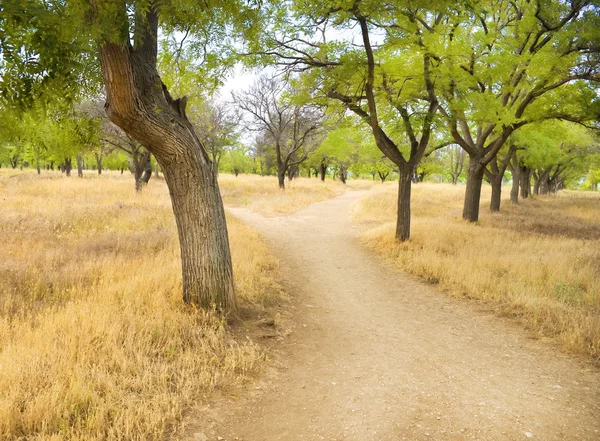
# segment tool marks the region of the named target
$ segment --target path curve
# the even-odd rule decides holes
[[[243,209],[230,209],[233,214],[259,230],[273,245],[273,250],[281,261],[285,285],[295,298],[294,330],[275,354],[276,368],[269,372],[256,389],[237,399],[231,399],[212,412],[212,427],[196,428],[192,440],[288,441],[305,440],[349,441],[388,440],[600,440],[600,373],[560,353],[557,348],[532,340],[514,323],[478,310],[474,303],[452,298],[387,264],[364,248],[349,220],[352,203],[365,192],[349,191],[339,197],[316,204],[290,216],[266,218]]]

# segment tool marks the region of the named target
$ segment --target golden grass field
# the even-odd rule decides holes
[[[245,207],[263,214],[288,214],[308,205],[334,197],[349,189],[364,189],[369,188],[373,185],[373,181],[363,180],[349,180],[347,185],[328,179],[324,183],[316,178],[298,178],[291,181],[286,180],[286,188],[282,192],[278,187],[277,178],[272,176],[244,175],[235,176],[222,173],[219,177],[219,184],[223,197],[224,203],[230,206]]]
[[[59,172],[45,172],[39,177],[32,171],[0,170],[0,227],[2,242],[0,269],[0,439],[70,440],[158,440],[181,429],[183,411],[205,394],[238,385],[260,370],[266,356],[263,349],[244,338],[236,341],[221,319],[184,305],[180,299],[181,285],[178,241],[165,181],[153,179],[140,195],[134,192],[133,178],[129,174],[107,173],[100,176],[88,171],[84,179],[63,177]],[[284,296],[276,279],[278,264],[258,234],[232,217],[228,217],[237,292],[244,316],[259,316]],[[298,195],[284,209],[289,210],[341,191],[335,186],[311,197],[301,196],[310,189],[287,191]],[[235,195],[237,182],[246,182],[242,176],[235,182],[224,175],[224,188]],[[253,198],[267,190],[266,186],[254,191]],[[253,177],[243,186],[253,188]]]
[[[270,315],[285,296],[277,280],[278,263],[257,233],[230,216],[228,222],[239,303],[248,321],[237,326],[245,332],[232,331],[220,318],[182,304],[178,240],[165,181],[153,179],[140,195],[134,192],[133,178],[128,174],[87,172],[84,179],[63,177],[60,173],[0,170],[0,228],[2,240],[0,267],[0,440],[160,440],[182,431],[184,411],[216,390],[231,390],[259,373],[267,357],[265,349],[244,337],[253,320]],[[413,233],[410,243],[400,245],[393,240],[397,183],[374,184],[368,181],[349,181],[349,188],[374,188],[356,205],[355,218],[368,228],[364,238],[370,247],[397,262],[403,268],[455,294],[481,300],[502,313],[519,319],[538,335],[559,341],[570,351],[600,359],[600,195],[566,191],[554,196],[534,198],[512,207],[505,199],[501,214],[491,215],[483,207],[480,225],[469,225],[460,219],[464,187],[422,183],[413,187]],[[220,186],[227,206],[244,206],[265,214],[291,213],[315,202],[336,196],[348,188],[337,182],[305,178],[292,181],[282,193],[273,177],[221,175]],[[487,201],[490,189],[485,188],[482,200]]]
[[[447,184],[418,184],[413,186],[413,212],[411,240],[401,245],[394,240],[397,184],[389,183],[377,187],[357,203],[354,216],[357,221],[365,223],[367,229],[364,238],[369,247],[394,261],[402,268],[440,286],[450,293],[482,301],[504,315],[517,318],[538,337],[558,342],[569,352],[585,355],[600,363],[600,193],[563,191],[558,194],[527,199],[514,206],[507,200],[510,188],[504,187],[501,213],[491,214],[488,210],[491,188],[484,186],[479,224],[469,224],[461,219],[464,187]]]

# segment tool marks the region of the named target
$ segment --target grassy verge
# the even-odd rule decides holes
[[[417,184],[413,191],[413,216],[411,240],[403,245],[393,240],[396,204],[396,186],[382,185],[358,201],[354,218],[368,226],[364,238],[369,247],[394,261],[405,270],[417,275],[457,296],[465,296],[485,302],[501,314],[517,318],[538,336],[559,342],[569,352],[586,355],[596,362],[600,362],[600,194],[563,191],[558,194],[525,200],[516,206],[504,199],[501,213],[492,214],[487,211],[490,188],[484,187],[479,225],[471,225],[461,219],[464,186]]]
[[[73,440],[158,440],[181,429],[182,416],[187,406],[216,389],[227,389],[247,380],[261,369],[266,357],[262,349],[248,340],[236,341],[219,318],[182,304],[179,254],[175,225],[165,184],[152,183],[139,195],[134,194],[132,177],[115,175],[64,178],[58,173],[44,173],[41,177],[29,172],[0,172],[0,235],[2,242],[0,265],[0,439]],[[257,233],[234,219],[228,219],[237,289],[242,309],[260,311],[280,301],[282,294],[276,279],[277,263]]]

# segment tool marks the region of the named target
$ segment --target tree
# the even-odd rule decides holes
[[[457,144],[453,144],[446,150],[448,163],[449,173],[451,177],[451,181],[453,185],[457,185],[459,178],[463,172],[465,164],[465,151]]]
[[[431,73],[434,60],[424,46],[422,33],[397,31],[399,25],[396,19],[405,12],[401,4],[391,4],[384,8],[380,4],[356,1],[341,5],[333,2],[307,4],[303,2],[281,3],[282,8],[292,10],[295,17],[279,27],[278,32],[274,37],[267,36],[266,49],[258,53],[276,62],[288,71],[301,73],[302,92],[318,102],[337,102],[344,110],[354,113],[369,127],[377,146],[399,169],[398,209],[396,231],[396,238],[402,242],[410,238],[410,200],[412,179],[417,167],[430,144],[439,102],[434,92],[434,78]],[[328,26],[340,29],[357,28],[360,32],[360,44],[338,34],[338,38],[327,33]]]
[[[364,136],[361,132],[351,125],[350,121],[346,121],[346,124],[337,129],[330,131],[315,153],[320,157],[327,157],[332,164],[336,167],[341,181],[346,184],[349,168],[358,162]]]
[[[565,187],[566,182],[570,177],[578,179],[585,177],[592,158],[598,151],[591,131],[585,127],[570,122],[558,121],[547,121],[526,126],[514,135],[514,141],[522,150],[520,157],[521,169],[525,174],[523,181],[524,193],[529,193],[529,175],[534,178],[533,193],[535,195],[550,193]]]
[[[178,230],[181,251],[184,300],[209,308],[236,311],[231,260],[224,210],[213,166],[207,151],[186,115],[187,97],[174,99],[161,79],[157,66],[159,36],[189,32],[196,50],[213,49],[218,42],[220,52],[226,52],[228,30],[258,32],[253,19],[256,11],[237,2],[196,4],[186,1],[137,1],[99,0],[91,2],[66,2],[55,0],[4,0],[0,19],[3,55],[3,98],[26,105],[32,96],[63,97],[63,91],[94,79],[95,53],[100,61],[101,78],[106,90],[106,111],[111,120],[155,156],[160,165],[169,189]],[[207,78],[216,71],[212,67],[223,66],[218,56],[206,57]]]
[[[248,150],[243,144],[238,144],[227,149],[223,155],[222,168],[225,172],[232,173],[237,177],[239,173],[247,173],[252,170],[254,164],[253,159],[250,155]]]
[[[212,103],[204,99],[198,106],[195,106],[190,109],[190,118],[209,154],[217,172],[218,172],[220,161],[227,148],[235,145],[239,137],[238,129],[240,122],[240,117],[232,112],[225,104],[217,103]]]
[[[247,92],[234,94],[234,102],[243,110],[249,114],[251,119],[250,128],[259,133],[274,146],[276,159],[278,182],[281,189],[285,189],[285,176],[288,171],[296,167],[308,158],[309,153],[316,148],[315,138],[321,125],[322,117],[316,108],[293,103],[283,97],[288,90],[287,85],[278,79],[262,76],[253,84]]]
[[[452,137],[469,155],[469,163],[463,217],[474,223],[478,218],[482,179],[487,167],[496,182],[501,178],[503,165],[493,162],[512,133],[527,124],[548,119],[564,119],[582,121],[594,116],[593,103],[596,94],[590,92],[585,81],[597,81],[600,44],[597,12],[591,1],[563,1],[533,2],[519,1],[466,3],[457,5],[450,13],[441,10],[439,17],[448,24],[437,28],[426,46],[437,63],[435,71],[439,79],[435,84],[435,94],[441,102],[440,108]],[[429,33],[431,27],[425,19],[429,11],[416,11],[411,21],[423,33]],[[499,201],[498,194],[494,193],[495,201]],[[496,203],[492,201],[491,208],[495,209]]]
[[[104,117],[102,127],[103,136],[99,143],[102,145],[109,145],[126,153],[129,159],[129,168],[134,175],[135,189],[138,192],[142,190],[144,186],[148,183],[152,175],[151,158],[151,153],[139,143],[129,136],[106,118]]]

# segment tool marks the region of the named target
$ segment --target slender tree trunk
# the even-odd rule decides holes
[[[525,199],[529,197],[531,192],[531,187],[530,178],[531,170],[526,166],[521,166],[520,179],[520,194],[522,199]]]
[[[78,177],[83,177],[83,159],[81,155],[80,154],[76,156],[77,165]]]
[[[490,206],[490,211],[495,212],[499,212],[501,204],[501,196],[503,176],[502,174],[498,174],[497,176],[493,176],[490,182],[492,189],[491,201]]]
[[[40,156],[39,152],[36,156],[36,164],[37,174],[39,175],[41,174],[40,163]]]
[[[538,173],[533,173],[533,178],[534,182],[533,189],[533,194],[535,195],[539,195],[540,193],[540,185],[542,180],[539,175]]]
[[[512,182],[511,193],[510,191],[511,202],[514,204],[518,204],[519,191],[520,173],[520,169],[518,166],[514,167],[511,166]]]
[[[402,242],[409,240],[410,236],[411,206],[411,193],[413,172],[414,168],[408,165],[403,165],[400,169],[397,216],[396,235],[396,239]]]
[[[542,180],[541,178],[540,190],[540,194],[543,195],[547,195],[549,191],[549,179],[548,175],[544,175]]]
[[[216,175],[206,149],[196,134],[185,113],[186,99],[173,99],[159,77],[156,67],[158,31],[158,16],[152,7],[148,10],[146,23],[135,30],[138,42],[134,48],[127,43],[106,43],[100,47],[100,57],[107,97],[106,110],[110,119],[154,154],[161,167],[169,190],[178,231],[181,254],[184,302],[197,304],[207,309],[213,308],[236,314],[236,305],[231,258],[224,210]],[[123,15],[127,13],[124,2],[118,11]]]
[[[64,169],[67,177],[69,177],[71,176],[72,164],[72,159],[70,158],[65,158]]]
[[[320,165],[320,175],[321,181],[325,182],[327,167],[323,160]]]
[[[340,165],[340,179],[343,184],[346,184],[347,176],[347,167],[342,165]]]
[[[103,159],[102,154],[97,153],[95,154],[97,169],[98,175],[101,175],[102,173],[102,161]]]
[[[469,166],[467,172],[467,183],[465,193],[463,212],[463,218],[470,222],[477,222],[478,218],[482,184],[484,172],[484,166],[480,164],[477,158],[471,157]]]
[[[159,166],[157,162],[155,164],[155,177],[158,178],[159,178]]]
[[[298,166],[290,166],[288,169],[288,180],[291,181],[295,178],[298,170]]]
[[[279,188],[283,190],[285,189],[285,183],[286,167],[283,161],[281,151],[281,147],[278,141],[275,143],[277,170]]]

